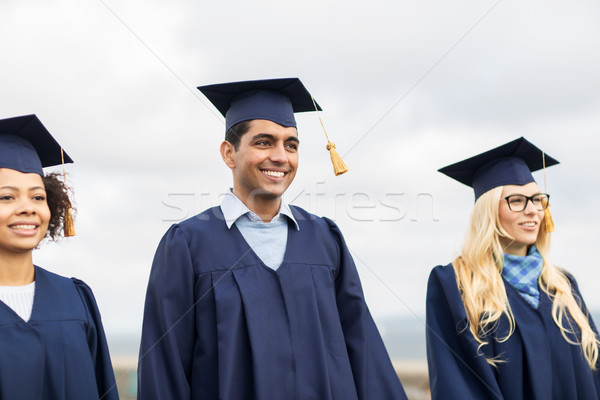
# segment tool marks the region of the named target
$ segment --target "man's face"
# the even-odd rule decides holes
[[[287,189],[294,179],[298,165],[298,150],[299,142],[296,127],[284,127],[272,121],[258,119],[250,121],[250,128],[242,137],[237,150],[233,149],[230,152],[230,160],[224,160],[233,171],[234,187],[234,192],[250,209],[253,201],[279,199]]]

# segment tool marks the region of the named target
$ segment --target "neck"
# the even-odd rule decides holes
[[[0,258],[0,286],[20,286],[28,284],[34,281],[35,277],[35,272],[32,260],[32,251],[15,254],[3,254]]]
[[[506,243],[502,243],[502,245],[504,253],[511,255],[520,256],[526,256],[528,251],[528,245],[520,243],[512,242],[508,242]]]
[[[272,196],[250,195],[244,195],[243,191],[237,190],[234,186],[233,192],[246,206],[251,211],[260,217],[263,222],[270,222],[279,211],[281,203],[281,196]]]

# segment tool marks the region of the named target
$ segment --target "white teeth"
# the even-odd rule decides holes
[[[19,230],[34,230],[36,227],[36,225],[14,225],[10,227],[12,228],[10,229]]]
[[[528,227],[535,227],[536,225],[536,223],[534,222],[528,222],[521,224]]]
[[[284,172],[279,171],[275,171],[263,170],[262,172],[267,175],[278,178],[282,178],[285,175]]]

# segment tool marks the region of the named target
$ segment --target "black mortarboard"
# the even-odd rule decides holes
[[[534,181],[531,172],[560,163],[555,159],[549,156],[526,139],[522,137],[515,140],[475,156],[437,170],[474,189],[476,199],[489,190],[499,186],[508,185],[524,185]]]
[[[321,110],[320,106],[313,100],[309,92],[298,78],[274,79],[246,81],[199,86],[198,88],[211,102],[226,119],[226,131],[236,124],[240,122],[256,119],[264,119],[272,121],[286,127],[296,127],[296,122],[294,116],[294,112],[301,112]]]
[[[62,152],[61,146],[55,140],[37,117],[36,115],[27,115],[0,120],[0,168],[7,168],[19,171],[25,173],[36,173],[43,176],[43,167],[47,167],[62,164],[64,154],[64,163],[72,163],[73,161],[66,153]]]

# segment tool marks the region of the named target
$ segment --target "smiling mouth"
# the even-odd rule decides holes
[[[533,227],[537,226],[537,222],[523,222],[525,223],[520,223],[519,225],[527,227]]]
[[[282,178],[284,177],[286,173],[282,171],[264,170],[260,170],[262,173],[271,177],[278,178]]]
[[[29,231],[37,229],[37,225],[25,224],[21,224],[17,225],[13,225],[9,226],[11,228],[9,229],[20,231]]]

